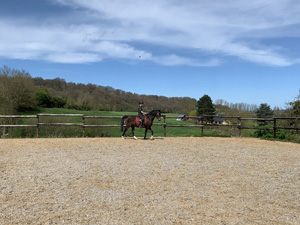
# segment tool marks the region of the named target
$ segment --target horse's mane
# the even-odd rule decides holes
[[[162,112],[159,110],[152,110],[152,111],[147,114],[149,115],[154,116],[158,113],[156,112]]]

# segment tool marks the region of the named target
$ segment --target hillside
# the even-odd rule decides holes
[[[116,111],[136,111],[137,106],[139,101],[142,100],[145,102],[145,109],[148,111],[155,109],[159,109],[165,112],[175,112],[188,114],[191,111],[196,109],[196,99],[185,97],[184,98],[176,97],[169,98],[164,96],[150,95],[139,95],[135,93],[128,92],[110,87],[92,84],[78,84],[71,82],[67,82],[64,80],[59,78],[53,79],[45,79],[38,77],[40,78],[32,78],[36,89],[48,89],[51,95],[61,97],[67,101],[66,108],[73,108],[80,107],[85,110]]]

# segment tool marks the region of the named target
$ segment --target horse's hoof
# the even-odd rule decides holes
[[[152,136],[149,138],[152,140],[155,138]]]
[[[135,135],[134,138],[136,141],[138,139]]]
[[[125,139],[124,135],[123,137],[122,135],[122,139]]]

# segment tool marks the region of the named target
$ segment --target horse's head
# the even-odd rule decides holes
[[[161,120],[161,111],[159,110],[157,110],[156,117],[160,122]]]
[[[148,114],[150,115],[157,118],[160,122],[161,120],[161,111],[159,110],[153,110]]]

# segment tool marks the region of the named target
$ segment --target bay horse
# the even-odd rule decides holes
[[[131,127],[132,129],[132,133],[134,138],[137,139],[134,134],[134,129],[135,127],[139,127],[140,125],[139,117],[135,115],[126,115],[122,117],[121,124],[121,132],[123,132],[122,137],[124,140],[127,130]],[[144,139],[146,139],[147,131],[150,130],[151,132],[151,139],[153,139],[153,131],[151,127],[153,123],[153,121],[156,117],[160,122],[161,120],[161,111],[159,110],[152,110],[150,113],[145,115],[144,118],[144,124],[145,132]],[[125,123],[125,130],[122,128],[124,128],[124,121]]]

